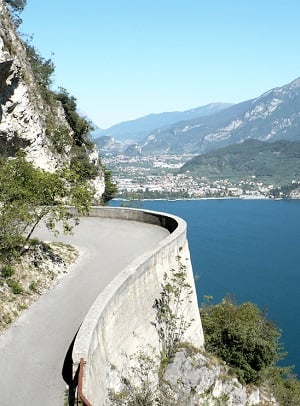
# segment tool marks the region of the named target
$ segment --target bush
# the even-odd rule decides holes
[[[25,291],[24,290],[20,283],[17,281],[13,279],[8,279],[7,281],[7,285],[11,288],[14,294],[21,294]]]
[[[117,192],[117,188],[116,184],[112,181],[112,172],[109,170],[102,164],[102,168],[104,173],[105,185],[105,190],[102,196],[102,202],[103,204],[107,204],[110,200],[114,198]]]
[[[10,265],[4,265],[1,270],[1,276],[6,279],[6,278],[10,278],[14,273],[15,272],[14,268]]]
[[[79,212],[86,214],[89,210],[92,197],[92,191],[89,185],[84,182],[78,183],[78,178],[72,183],[68,170],[63,170],[50,173],[34,167],[32,163],[26,161],[24,156],[18,154],[15,159],[0,159],[0,199],[1,203],[0,220],[0,258],[4,263],[8,263],[11,258],[15,258],[24,252],[27,243],[31,237],[34,230],[40,222],[44,221],[48,229],[54,232],[58,231],[56,225],[61,222],[64,232],[71,231],[72,227],[70,221],[74,220],[76,225],[77,221],[68,211],[66,206],[70,206],[75,205]]]
[[[25,44],[26,48],[27,56],[29,60],[34,76],[40,88],[41,94],[44,100],[48,100],[52,98],[52,93],[49,89],[52,82],[52,76],[54,72],[55,68],[53,61],[50,59],[46,59],[41,56],[34,46],[30,45],[27,43]]]
[[[226,297],[220,304],[214,305],[205,305],[200,309],[204,332],[206,345],[206,350],[218,356],[226,362],[234,371],[242,383],[255,383],[259,382],[262,372],[267,368],[274,365],[283,355],[280,351],[281,347],[278,342],[281,332],[273,323],[266,319],[266,314],[260,311],[255,304],[248,302],[238,305],[234,301],[231,297]]]
[[[60,101],[65,113],[68,122],[74,133],[73,137],[75,145],[80,147],[84,144],[87,149],[90,149],[94,146],[88,138],[88,134],[91,129],[90,123],[85,119],[80,116],[77,112],[77,101],[75,97],[70,95],[65,88],[60,88],[58,93],[55,95],[56,99]]]
[[[55,128],[51,131],[48,130],[49,134],[50,132],[49,138],[52,142],[53,146],[57,153],[62,154],[66,153],[68,148],[72,147],[73,141],[69,129],[65,126],[60,126],[57,128]]]
[[[72,156],[70,164],[70,168],[76,177],[78,182],[83,182],[87,180],[95,179],[99,172],[99,168],[93,163],[89,161],[89,158],[85,150],[84,146],[78,147],[80,146],[74,146],[72,149]]]

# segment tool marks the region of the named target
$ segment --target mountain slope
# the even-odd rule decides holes
[[[275,141],[280,139],[293,140],[300,140],[300,77],[289,84],[271,90],[265,93],[258,98],[246,101],[230,107],[213,115],[198,119],[181,122],[171,126],[163,131],[155,131],[150,134],[143,146],[143,153],[180,153],[184,152],[195,153],[203,153],[211,150],[242,141],[249,138],[254,138],[266,141]]]
[[[203,155],[199,155],[195,157],[182,166],[179,173],[185,173],[188,171],[193,175],[204,177],[212,180],[219,179],[230,179],[236,181],[251,177],[255,177],[257,181],[261,180],[263,182],[269,184],[275,183],[279,185],[290,183],[294,180],[300,180],[300,141],[278,141],[271,143],[253,139],[249,139],[241,143],[215,150]]]
[[[231,104],[221,103],[213,103],[207,105],[185,111],[166,112],[158,114],[151,114],[137,119],[124,122],[115,125],[106,130],[98,130],[92,133],[94,139],[103,135],[110,136],[119,141],[141,141],[152,131],[159,128],[164,127],[183,120],[189,120],[216,113],[214,112],[220,111],[232,105]]]
[[[96,197],[100,198],[104,190],[104,179],[103,172],[98,163],[98,154],[95,147],[86,137],[88,128],[85,122],[73,111],[76,106],[75,99],[66,93],[56,94],[49,89],[51,81],[50,77],[52,66],[51,62],[44,60],[36,51],[33,46],[26,45],[19,37],[5,1],[0,0],[0,13],[1,17],[0,24],[0,156],[14,156],[20,147],[26,154],[26,159],[36,166],[52,173],[64,165],[68,166],[78,158],[93,170],[91,181],[95,188]]]

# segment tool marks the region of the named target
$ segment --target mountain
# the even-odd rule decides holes
[[[207,105],[185,111],[166,112],[158,114],[151,114],[137,119],[124,122],[115,125],[105,130],[97,130],[92,133],[93,139],[97,139],[97,137],[104,136],[102,135],[113,137],[115,140],[125,142],[131,141],[136,142],[141,141],[152,131],[159,128],[165,127],[180,121],[193,119],[213,114],[226,108],[233,104],[219,103],[213,103]]]
[[[238,144],[232,145],[209,152],[205,154],[196,156],[181,167],[179,173],[189,173],[194,176],[205,177],[210,180],[223,179],[227,179],[235,181],[240,181],[246,178],[252,177],[266,184],[284,185],[292,182],[300,180],[300,141],[288,141],[282,140],[271,143],[253,139],[248,139]]]
[[[159,153],[191,153],[200,154],[218,148],[243,141],[249,138],[255,138],[264,141],[275,141],[280,139],[291,140],[300,140],[300,77],[289,84],[273,89],[254,99],[234,105],[212,115],[174,124],[163,130],[159,129],[150,133],[142,147],[142,153],[146,154]]]

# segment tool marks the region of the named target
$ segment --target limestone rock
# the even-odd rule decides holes
[[[213,406],[217,404],[229,406],[260,405],[258,404],[279,405],[271,394],[262,394],[258,387],[245,387],[234,377],[230,375],[228,367],[204,353],[196,352],[187,349],[178,352],[175,356],[174,361],[168,366],[164,375],[164,379],[167,387],[171,388],[171,391],[177,405],[202,405]]]
[[[56,129],[62,126],[68,129],[72,137],[72,130],[67,121],[63,108],[59,101],[49,103],[42,97],[27,56],[25,45],[19,37],[6,6],[4,0],[0,0],[0,119],[0,154],[11,156],[19,148],[25,149],[27,159],[37,167],[52,172],[70,161],[70,149],[66,148],[63,152],[57,153],[51,140],[51,130]],[[99,176],[93,181],[98,199],[104,191],[104,177],[102,172],[99,168]],[[87,151],[91,163],[98,164],[98,155],[95,148],[92,152]],[[51,119],[51,125],[48,124]]]

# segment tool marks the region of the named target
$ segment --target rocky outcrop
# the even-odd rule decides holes
[[[274,397],[266,391],[262,391],[257,387],[245,387],[233,376],[229,372],[229,368],[218,360],[204,353],[196,352],[192,349],[185,349],[177,353],[172,363],[168,366],[164,375],[164,381],[173,396],[176,405],[205,405],[209,406],[222,405],[232,406],[257,405],[261,404],[279,406]]]
[[[53,99],[50,104],[42,96],[28,59],[25,46],[17,33],[4,1],[0,0],[0,119],[0,155],[14,155],[15,151],[20,147],[26,151],[27,159],[44,170],[52,172],[70,160],[70,148],[66,148],[58,154],[51,139],[51,132],[60,127],[66,128],[72,137],[72,130],[67,121],[61,103]],[[99,176],[95,179],[94,183],[97,188],[97,197],[101,196],[104,191],[104,178],[101,170],[99,170]],[[98,165],[98,155],[96,149],[87,151],[90,161]]]

